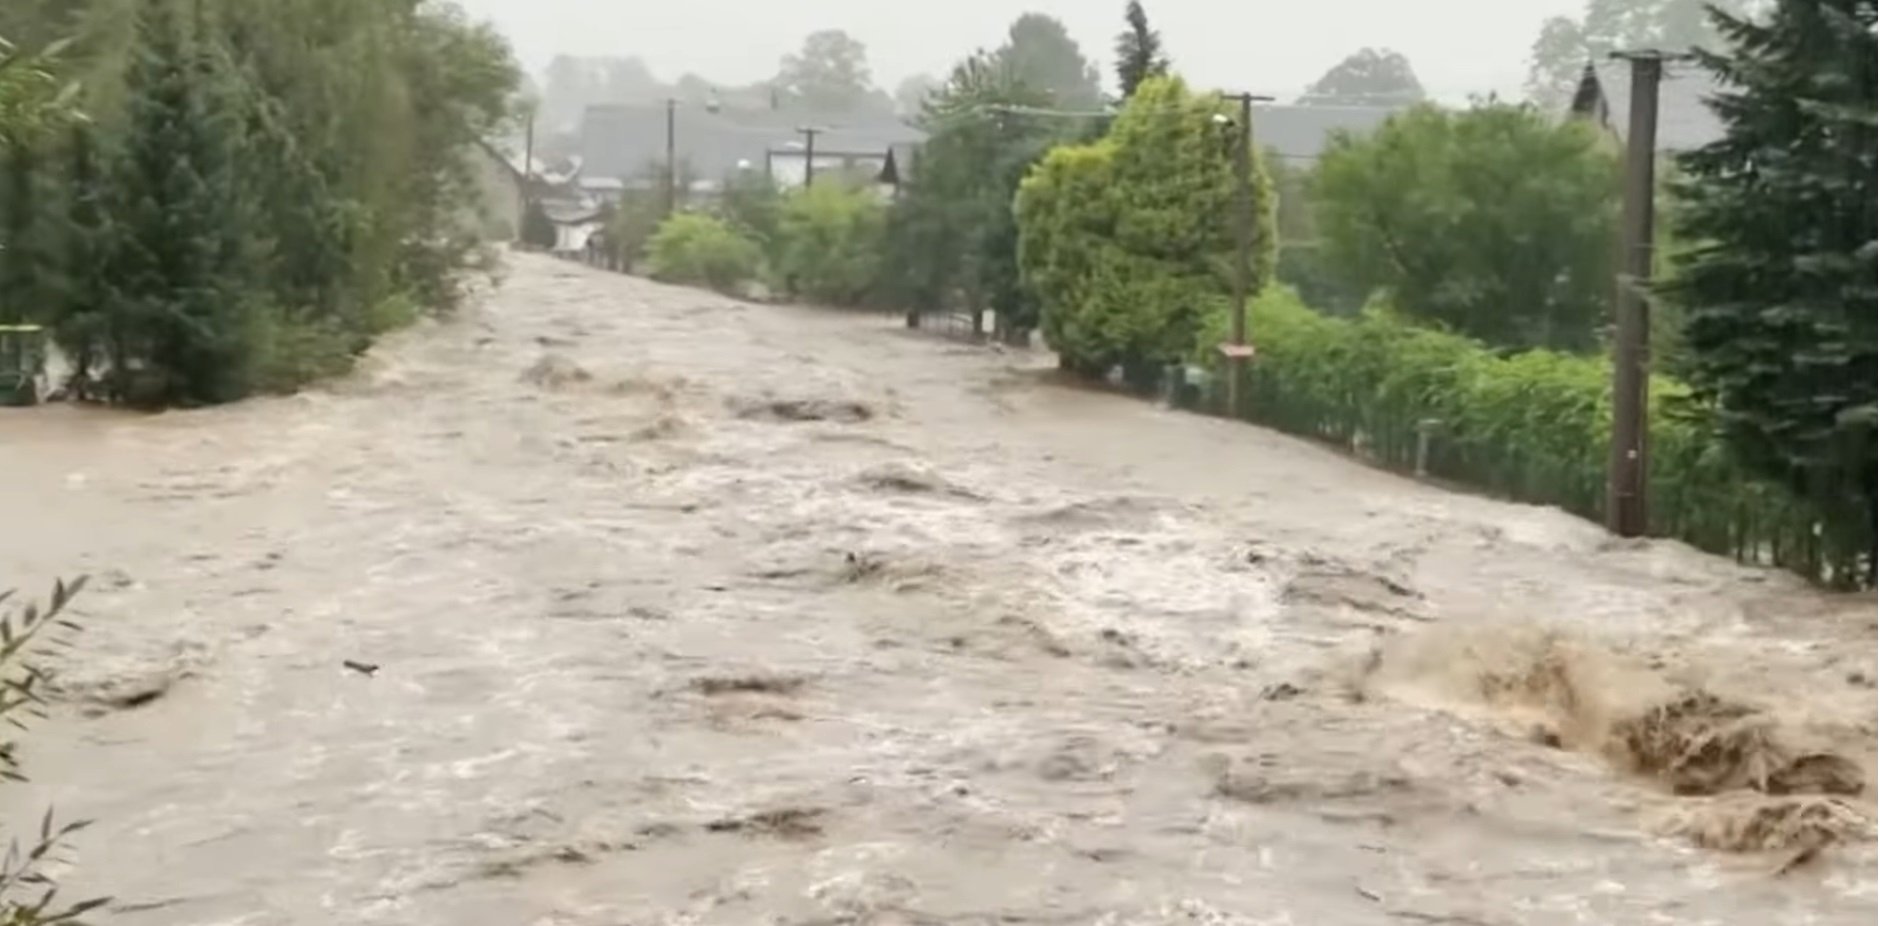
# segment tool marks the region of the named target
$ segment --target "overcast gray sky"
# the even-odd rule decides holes
[[[841,28],[866,43],[876,82],[890,92],[903,77],[920,72],[939,74],[976,47],[997,45],[1010,22],[1025,11],[1055,15],[1108,74],[1110,41],[1122,26],[1123,0],[557,0],[458,0],[471,14],[492,20],[507,34],[526,67],[536,76],[554,54],[641,56],[664,81],[691,71],[717,83],[746,83],[774,75],[780,57],[798,47],[806,33],[825,28]],[[1296,93],[1346,54],[1362,46],[1384,46],[1406,53],[1431,95],[1458,102],[1474,92],[1519,93],[1530,43],[1544,17],[1578,12],[1584,0],[1297,0],[1261,4],[1243,0],[1146,0],[1145,7],[1182,74],[1197,85],[1288,95]]]

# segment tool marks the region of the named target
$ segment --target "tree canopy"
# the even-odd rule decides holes
[[[1161,365],[1189,356],[1207,311],[1228,288],[1234,245],[1232,210],[1235,204],[1233,158],[1236,141],[1230,115],[1218,95],[1192,93],[1178,77],[1158,77],[1142,82],[1102,139],[1090,144],[1055,148],[1025,177],[1017,198],[1019,264],[1024,280],[1041,301],[1045,336],[1068,366],[1087,375],[1101,375],[1119,364],[1139,384],[1158,374]],[[1257,221],[1253,266],[1255,291],[1272,275],[1275,249],[1270,183],[1256,153],[1252,195]]]
[[[1388,49],[1364,48],[1346,57],[1312,84],[1298,101],[1302,105],[1406,105],[1422,101],[1426,94],[1408,59],[1400,53]]]
[[[897,114],[907,118],[919,116],[930,95],[942,86],[942,81],[927,73],[917,73],[902,79],[896,86],[893,96]]]
[[[1544,21],[1531,48],[1527,89],[1530,100],[1550,109],[1559,109],[1571,95],[1587,62],[1604,60],[1612,50],[1653,49],[1676,52],[1718,46],[1719,34],[1704,12],[1712,4],[1734,15],[1744,15],[1753,5],[1753,0],[1588,0],[1581,18],[1555,16]]]
[[[587,106],[607,103],[649,102],[666,95],[667,90],[639,57],[580,57],[562,54],[554,56],[545,71],[540,116],[543,127],[556,130],[575,127]]]
[[[1683,255],[1672,294],[1686,311],[1686,373],[1702,396],[1714,402],[1728,444],[1747,464],[1834,512],[1823,540],[1843,554],[1866,555],[1868,576],[1871,581],[1875,512],[1875,381],[1876,73],[1875,4],[1869,0],[1780,0],[1766,24],[1720,13],[1715,19],[1729,49],[1701,54],[1700,61],[1729,87],[1710,104],[1725,124],[1724,137],[1681,158],[1679,231],[1696,244]]]
[[[1423,105],[1395,116],[1371,137],[1335,138],[1320,160],[1312,191],[1316,224],[1329,265],[1364,290],[1383,289],[1405,313],[1502,346],[1586,349],[1594,345],[1599,321],[1609,301],[1619,175],[1614,155],[1587,124],[1561,122],[1524,107],[1493,104],[1458,112]]]
[[[1120,33],[1115,41],[1116,68],[1121,96],[1126,99],[1133,96],[1140,84],[1148,79],[1168,74],[1171,64],[1163,49],[1160,33],[1150,27],[1146,12],[1139,0],[1129,0],[1125,11],[1126,29]]]
[[[459,274],[475,259],[482,197],[472,158],[478,144],[509,125],[518,75],[501,38],[448,4],[387,4],[373,0],[128,0],[116,5],[49,7],[50,21],[79,27],[71,59],[0,72],[0,135],[13,137],[0,209],[2,263],[13,316],[48,324],[82,381],[98,375],[106,397],[154,406],[222,401],[340,371],[386,327],[411,317],[413,305],[444,311],[458,293]],[[24,134],[13,88],[56,71],[84,79],[78,100],[89,118]]]
[[[865,45],[842,30],[831,29],[814,32],[807,36],[800,51],[782,59],[775,85],[783,101],[791,106],[816,112],[849,112],[872,109],[886,111],[893,103],[873,84]]]
[[[996,52],[1002,65],[1009,69],[1014,79],[1046,97],[1056,106],[1077,109],[1089,108],[1101,101],[1100,75],[1094,64],[1090,63],[1059,20],[1041,13],[1026,13],[1013,22],[1009,29],[1007,42]]]
[[[931,134],[906,176],[901,196],[888,214],[886,264],[896,270],[886,281],[887,295],[917,312],[956,307],[995,309],[1000,320],[1015,335],[1036,325],[1036,304],[1017,283],[1012,198],[1025,169],[1053,143],[1065,139],[1068,127],[1059,121],[991,111],[991,106],[1049,106],[1050,98],[1023,82],[1003,54],[982,51],[956,65],[945,84],[930,97],[918,123]]]
[[[59,124],[69,112],[63,104],[70,100],[70,93],[63,90],[53,69],[63,45],[30,49],[20,48],[0,35],[0,144],[9,148],[28,145]]]

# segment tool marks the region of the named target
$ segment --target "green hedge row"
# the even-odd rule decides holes
[[[1468,338],[1414,326],[1375,305],[1356,318],[1333,318],[1313,312],[1285,287],[1273,287],[1250,307],[1249,332],[1260,353],[1249,373],[1249,419],[1295,434],[1348,444],[1361,441],[1379,464],[1407,471],[1415,466],[1418,422],[1438,420],[1426,462],[1429,474],[1526,502],[1552,505],[1591,519],[1603,518],[1610,406],[1609,364],[1603,359],[1536,350],[1504,356]],[[1828,549],[1822,538],[1839,535],[1818,526],[1843,512],[1817,512],[1783,489],[1750,478],[1730,462],[1681,383],[1659,376],[1653,378],[1650,414],[1651,532],[1745,561],[1778,565],[1831,585],[1857,584],[1868,574],[1872,549]],[[1224,301],[1210,316],[1195,355],[1208,365],[1227,328]],[[1203,399],[1219,409],[1221,389]]]

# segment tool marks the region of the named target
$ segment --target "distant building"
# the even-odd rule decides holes
[[[556,241],[551,250],[555,255],[570,258],[581,258],[588,252],[591,239],[604,232],[608,213],[604,208],[588,205],[562,202],[554,203],[544,202],[544,210],[556,229]]]
[[[519,240],[526,201],[538,203],[555,228],[556,240],[550,251],[565,257],[579,257],[592,249],[591,240],[604,229],[609,211],[618,201],[625,185],[618,179],[585,177],[583,160],[577,156],[552,165],[537,157],[525,166],[523,157],[505,152],[500,146],[483,141],[477,145],[476,155],[480,193],[476,219],[485,238],[500,241]]]
[[[784,185],[801,184],[804,139],[799,127],[817,126],[815,171],[865,169],[871,165],[878,173],[892,148],[904,149],[895,157],[904,163],[908,149],[924,140],[924,133],[891,117],[856,114],[816,116],[766,109],[716,109],[682,105],[672,112],[672,146],[676,160],[692,178],[691,191],[708,195],[717,189],[725,177],[740,169],[764,169]],[[667,146],[667,111],[664,104],[618,104],[587,107],[581,124],[581,149],[586,177],[620,177],[632,188],[642,183],[665,162]]]
[[[489,143],[478,143],[474,154],[480,196],[474,221],[482,237],[494,241],[513,241],[519,236],[523,204],[523,173],[514,161]]]
[[[900,186],[902,165],[911,161],[914,144],[849,132],[831,131],[817,135],[813,164],[809,166],[815,176],[840,176],[874,186],[886,197]],[[807,146],[799,140],[766,151],[764,164],[771,178],[781,188],[790,189],[802,186],[806,179]]]
[[[1705,101],[1726,88],[1709,72],[1702,69],[1666,68],[1659,87],[1659,118],[1656,133],[1657,149],[1662,153],[1675,153],[1693,150],[1723,137],[1726,127]],[[1588,120],[1612,133],[1616,139],[1623,141],[1629,124],[1631,86],[1630,63],[1623,61],[1610,61],[1602,64],[1588,62],[1565,117]]]
[[[626,189],[626,181],[617,177],[584,177],[578,179],[577,186],[585,196],[599,203],[618,205]]]
[[[1342,132],[1357,136],[1367,135],[1382,126],[1391,116],[1403,111],[1408,106],[1271,105],[1256,107],[1253,112],[1253,137],[1257,148],[1275,152],[1290,166],[1309,167],[1318,160],[1336,133]]]

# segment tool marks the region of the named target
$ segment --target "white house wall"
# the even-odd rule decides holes
[[[772,179],[783,188],[801,187],[804,177],[804,158],[801,154],[773,153],[770,157],[770,171]],[[819,175],[853,169],[865,169],[875,172],[880,171],[886,161],[884,157],[861,158],[837,156],[819,156],[814,159],[815,171]]]

